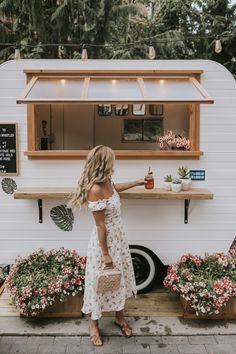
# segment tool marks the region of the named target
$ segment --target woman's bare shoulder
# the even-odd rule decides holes
[[[103,197],[103,188],[102,186],[98,184],[94,184],[91,188],[88,193],[88,200],[92,201],[96,201],[102,199]]]

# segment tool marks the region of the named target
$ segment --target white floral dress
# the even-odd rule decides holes
[[[114,266],[121,271],[121,285],[119,289],[115,291],[110,291],[104,294],[97,294],[94,290],[93,283],[98,271],[103,265],[101,248],[98,239],[96,225],[94,227],[88,244],[85,281],[84,301],[83,303],[82,312],[86,314],[91,313],[91,319],[96,320],[102,316],[102,312],[111,311],[119,311],[124,309],[126,299],[133,296],[137,293],[136,285],[132,261],[126,236],[123,230],[123,226],[121,218],[120,207],[120,198],[118,193],[113,186],[113,193],[111,197],[106,199],[102,199],[97,201],[88,201],[88,208],[92,211],[104,210],[105,216],[105,222],[107,233],[107,241],[108,249],[113,261]]]

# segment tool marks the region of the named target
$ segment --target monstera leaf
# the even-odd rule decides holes
[[[60,206],[53,207],[50,212],[50,215],[55,224],[62,230],[65,231],[72,231],[73,227],[74,220],[74,216],[72,210],[64,205],[58,205]]]
[[[1,182],[2,187],[3,191],[7,194],[13,194],[16,189],[17,189],[17,185],[15,181],[13,179],[9,178],[3,178]]]

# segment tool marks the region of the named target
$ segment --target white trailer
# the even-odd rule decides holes
[[[12,264],[16,257],[26,255],[39,247],[52,248],[64,247],[77,250],[81,255],[85,254],[93,220],[89,213],[83,210],[74,215],[73,229],[69,231],[58,227],[53,220],[53,208],[66,203],[64,195],[75,187],[83,167],[86,154],[91,147],[98,144],[110,145],[116,152],[117,159],[115,167],[114,182],[120,182],[142,178],[150,165],[154,174],[156,187],[161,188],[163,177],[168,174],[176,175],[178,167],[183,165],[194,171],[201,171],[206,179],[192,181],[193,188],[205,189],[206,197],[195,198],[190,195],[174,198],[160,197],[161,189],[150,195],[142,196],[142,191],[128,194],[122,200],[122,212],[125,229],[130,243],[137,274],[137,280],[140,291],[146,289],[158,278],[160,262],[166,265],[176,261],[182,255],[187,253],[200,254],[218,252],[227,252],[236,234],[236,85],[232,74],[223,66],[216,62],[205,60],[89,60],[84,62],[80,60],[35,60],[7,61],[0,66],[0,125],[18,123],[18,171],[15,175],[4,169],[4,159],[8,156],[1,145],[0,178],[2,187],[0,191],[0,264]],[[152,133],[153,129],[178,131],[183,130],[193,143],[189,151],[177,150],[161,150],[157,142],[153,140]],[[41,200],[43,205],[43,222],[39,222]],[[26,188],[31,188],[31,197]]]

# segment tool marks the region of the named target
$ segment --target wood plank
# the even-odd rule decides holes
[[[124,312],[126,316],[146,316],[169,317],[176,316],[181,317],[183,314],[183,310],[178,295],[165,292],[159,293],[151,293],[141,294],[134,298],[127,299],[125,308]],[[103,314],[105,316],[114,316],[114,312],[108,312]]]
[[[199,159],[199,157],[203,155],[202,151],[184,151],[179,150],[175,151],[171,150],[170,151],[150,150],[114,150],[117,159],[165,159]],[[28,156],[29,159],[85,159],[90,151],[86,150],[59,150],[35,151],[34,149],[30,149],[24,152],[24,155]]]
[[[185,99],[187,98],[179,99],[165,99],[161,100],[144,98],[121,99],[111,98],[96,98],[92,99],[88,98],[61,98],[55,99],[57,98],[29,98],[24,98],[16,100],[17,104],[27,104],[25,103],[31,104],[35,103],[36,104],[42,104],[55,103],[60,104],[65,103],[69,103],[92,104],[100,104],[100,103],[104,104],[109,103],[113,104],[118,103],[122,104],[123,103],[131,104],[136,103],[152,104],[172,103],[178,104],[185,103],[191,103],[212,104],[215,102],[210,99]]]
[[[125,309],[125,316],[154,316],[161,317],[182,316],[183,312],[181,303],[178,295],[170,293],[162,289],[159,291],[154,291],[149,293],[139,294],[135,299],[134,297],[127,299]],[[14,316],[16,317],[20,316],[18,310],[11,304],[10,295],[9,293],[5,293],[6,297],[4,301],[4,306],[0,300],[0,317],[10,317]],[[102,315],[110,317],[114,316],[114,312],[106,312]],[[64,317],[63,313],[58,311],[53,317]],[[50,313],[40,315],[40,317],[51,317]],[[65,315],[69,317],[73,317],[70,311]],[[78,317],[79,313],[73,316]],[[7,302],[7,306],[5,305]]]
[[[163,74],[181,74],[179,75],[186,74],[192,75],[195,74],[201,74],[205,71],[200,69],[198,70],[170,70],[172,69],[166,70],[135,70],[137,69],[131,70],[66,70],[68,69],[64,70],[57,69],[59,70],[39,69],[23,69],[24,73],[29,74],[37,74],[38,76],[46,74],[53,74],[57,75],[59,74],[63,75],[72,74],[72,75],[77,74],[81,75],[82,74],[86,74],[92,76],[90,75],[97,74],[101,75],[108,74],[126,74],[124,75],[131,74],[138,74],[142,75],[149,74],[158,74],[156,75]]]
[[[183,308],[183,318],[188,319],[202,319],[207,320],[211,319],[226,320],[235,320],[236,318],[236,300],[233,296],[229,301],[225,303],[227,304],[221,308],[219,314],[206,315],[202,315],[196,316],[195,311],[189,304],[186,300],[181,297],[180,300],[181,303]]]
[[[159,188],[155,188],[151,190],[148,190],[143,187],[136,187],[120,193],[120,197],[123,199],[154,199],[177,200],[183,200],[187,199],[196,200],[208,200],[213,199],[213,193],[207,189],[201,188],[193,188],[188,191],[183,191],[177,192],[167,191],[163,189]],[[14,199],[50,199],[67,198],[73,195],[74,192],[72,188],[66,187],[37,187],[39,188],[31,187],[26,188],[19,188],[14,194]]]
[[[27,142],[28,150],[36,150],[37,134],[37,130],[36,125],[37,127],[36,121],[34,105],[32,104],[28,104],[27,107]]]
[[[195,129],[196,129],[195,126],[195,106],[197,105],[190,104],[189,106],[188,104],[189,110],[189,136],[190,144],[190,149],[195,151],[196,150],[195,137],[196,136]]]

